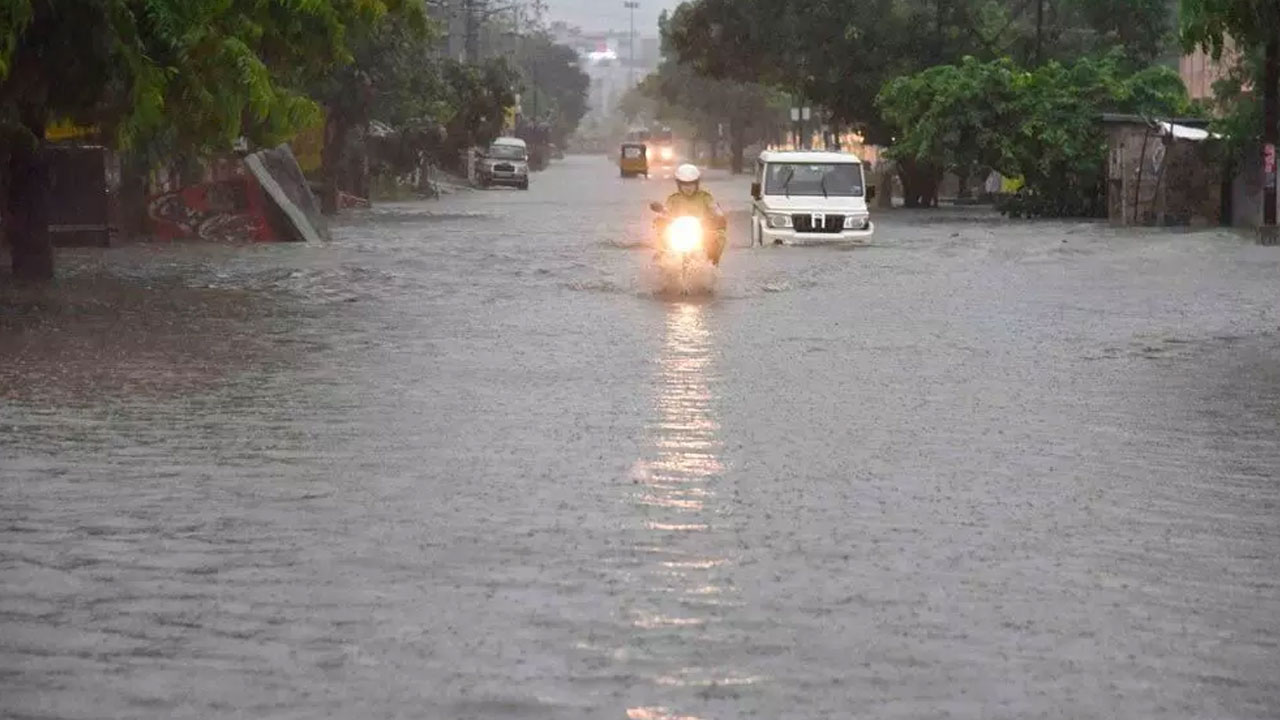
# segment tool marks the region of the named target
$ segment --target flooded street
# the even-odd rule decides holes
[[[714,295],[683,300],[655,296],[644,250],[650,217],[645,204],[670,192],[669,181],[622,180],[606,158],[574,156],[535,177],[530,191],[472,192],[345,215],[327,245],[150,246],[64,251],[57,288],[0,292],[0,716],[15,718],[622,718],[633,720],[872,718],[1280,718],[1280,253],[1227,232],[1118,231],[1095,223],[1015,223],[972,209],[882,213],[872,247],[746,248],[747,178],[715,177],[709,187],[733,213],[732,239]]]

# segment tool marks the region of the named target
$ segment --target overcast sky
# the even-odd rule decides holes
[[[580,26],[585,30],[626,30],[629,26],[629,11],[624,6],[624,0],[547,0],[549,21],[562,20]],[[674,9],[681,0],[639,0],[641,6],[635,13],[636,30],[638,35],[655,36],[657,32],[657,19],[661,9]]]

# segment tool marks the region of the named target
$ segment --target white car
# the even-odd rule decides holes
[[[760,154],[752,187],[752,244],[793,244],[809,242],[842,242],[867,243],[875,230],[869,216],[864,170],[860,159],[852,154],[835,152],[766,151]]]
[[[501,137],[494,140],[484,154],[478,166],[478,177],[481,187],[488,187],[494,185],[509,185],[526,191],[529,186],[528,150],[525,141],[510,137]]]

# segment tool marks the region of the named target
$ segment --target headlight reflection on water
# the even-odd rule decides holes
[[[717,523],[723,474],[721,429],[715,411],[717,377],[714,360],[716,337],[707,324],[705,305],[686,303],[669,306],[665,334],[654,378],[654,419],[649,424],[651,453],[642,472],[634,474],[639,485],[633,499],[648,539],[634,548],[653,559],[646,572],[637,574],[647,583],[629,611],[632,641],[646,648],[664,648],[663,664],[650,677],[655,703],[625,710],[628,720],[706,720],[656,702],[673,688],[749,685],[761,680],[709,659],[700,650],[725,620],[725,613],[742,604],[733,585],[724,579],[736,563],[726,550],[733,542],[720,536]],[[696,237],[701,241],[701,224],[690,217]]]

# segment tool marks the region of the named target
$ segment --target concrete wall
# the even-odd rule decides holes
[[[1240,160],[1231,186],[1232,215],[1231,220],[1233,226],[1246,228],[1258,228],[1262,221],[1262,170],[1261,151],[1259,147],[1255,146],[1250,148]],[[1277,195],[1280,196],[1280,188],[1277,188]]]

